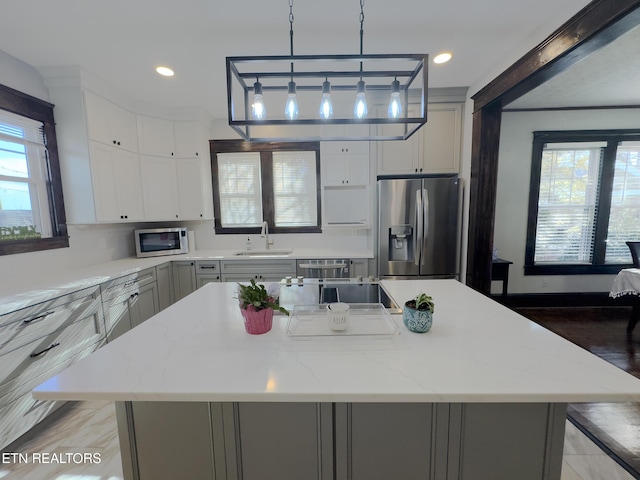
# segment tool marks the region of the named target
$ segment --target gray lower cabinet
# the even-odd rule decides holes
[[[247,282],[253,279],[258,282],[278,282],[288,276],[296,277],[296,259],[263,259],[258,261],[234,260],[223,260],[220,262],[221,272],[221,280],[224,282]]]
[[[157,283],[155,282],[139,286],[138,291],[129,300],[129,307],[131,314],[130,320],[131,328],[134,328],[160,311]]]
[[[157,478],[188,478],[214,480],[386,480],[393,478],[410,480],[560,480],[567,404],[534,403],[530,404],[390,403],[293,403],[118,402],[117,409],[125,480],[149,480]]]
[[[159,300],[156,278],[156,269],[154,267],[109,281],[101,285],[103,309],[104,310],[105,328],[107,341],[112,341],[160,311]]]
[[[171,261],[172,268],[173,286],[173,299],[175,303],[196,290],[196,286],[195,261]]]
[[[210,282],[220,282],[221,277],[220,272],[220,260],[201,260],[195,262],[196,282],[196,287],[200,288]]]
[[[170,306],[173,302],[173,284],[172,267],[171,262],[166,262],[166,263],[156,266],[156,279],[158,290],[159,310],[161,311]]]
[[[104,341],[104,324],[99,287],[95,286],[0,316],[0,404],[0,451],[65,402],[37,401],[31,395],[31,390],[44,381],[60,372],[76,361],[96,350]]]

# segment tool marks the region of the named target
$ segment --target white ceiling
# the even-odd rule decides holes
[[[240,55],[287,55],[289,51],[289,2],[285,0],[238,0],[223,2],[212,0],[20,0],[5,5],[0,19],[0,49],[37,68],[67,66],[80,67],[89,74],[138,101],[164,107],[203,107],[216,118],[225,118],[225,57]],[[449,49],[455,56],[448,64],[430,66],[429,87],[482,86],[542,40],[589,2],[582,0],[365,0],[364,53],[436,53]],[[294,0],[295,54],[357,53],[359,49],[359,19],[360,5],[358,0]],[[160,64],[170,65],[177,75],[169,79],[158,76],[153,68]]]

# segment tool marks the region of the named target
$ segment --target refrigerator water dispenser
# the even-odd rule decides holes
[[[414,241],[413,236],[413,228],[409,225],[392,225],[389,229],[389,260],[394,261],[411,261],[414,259],[413,248]]]

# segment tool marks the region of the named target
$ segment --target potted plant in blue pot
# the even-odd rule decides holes
[[[432,298],[424,293],[420,293],[414,298],[406,302],[405,302],[403,310],[403,322],[407,329],[413,332],[420,333],[424,333],[430,330],[432,323],[432,318],[434,310],[434,303]]]

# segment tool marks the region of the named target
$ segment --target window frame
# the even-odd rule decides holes
[[[52,236],[47,238],[16,240],[0,242],[0,255],[7,255],[69,247],[69,241],[64,204],[60,166],[58,154],[54,115],[54,105],[37,98],[4,85],[0,84],[0,109],[43,123],[43,129],[46,152],[46,168],[48,172],[48,185],[47,192]]]
[[[223,227],[220,222],[221,215],[218,182],[218,170],[217,153],[233,153],[260,152],[263,220],[269,223],[269,233],[322,233],[321,197],[320,142],[247,142],[243,140],[210,140],[211,169],[214,209],[214,228],[216,234],[259,234],[262,227]],[[273,152],[290,152],[292,151],[311,151],[315,153],[316,172],[316,192],[317,226],[284,227],[275,226],[275,208],[273,178]]]
[[[615,130],[550,131],[539,131],[533,132],[533,142],[526,242],[524,275],[572,275],[595,274],[617,274],[621,268],[631,266],[627,263],[623,264],[604,263],[605,258],[606,238],[608,231],[617,147],[621,141],[640,141],[640,130],[630,129]],[[572,142],[606,142],[607,146],[603,148],[601,171],[598,187],[599,191],[595,227],[592,264],[534,264],[541,172],[543,150],[546,143],[570,143]]]

